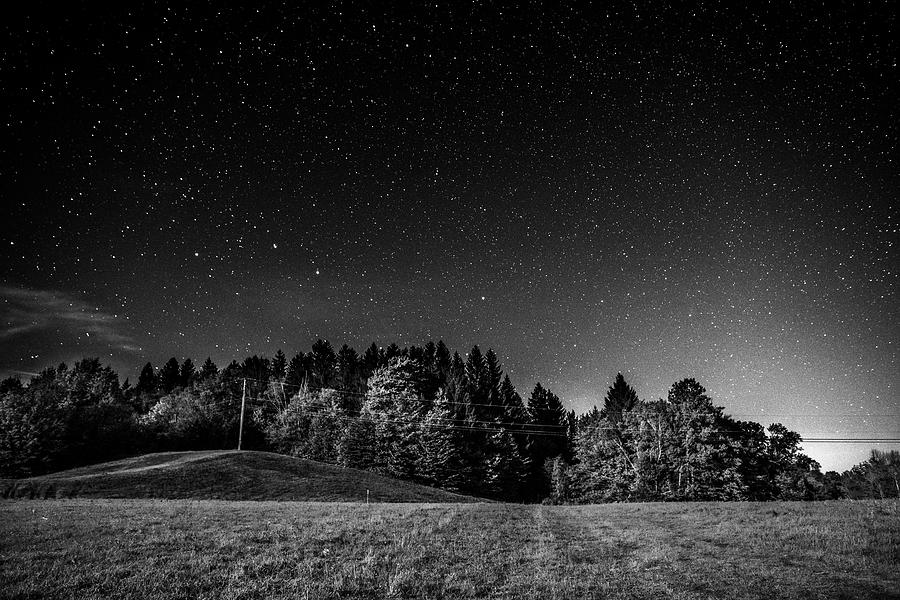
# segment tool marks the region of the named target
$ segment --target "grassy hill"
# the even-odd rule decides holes
[[[361,471],[271,453],[247,451],[200,451],[156,453],[19,480],[0,480],[0,496],[8,498],[128,498],[314,501],[365,502],[368,489],[371,502],[471,502],[477,499]]]

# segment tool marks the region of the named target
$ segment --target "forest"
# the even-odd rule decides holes
[[[254,355],[220,368],[208,358],[199,367],[190,359],[171,358],[159,367],[147,363],[133,385],[94,357],[46,369],[25,383],[13,377],[0,382],[0,477],[24,477],[148,452],[235,448],[265,450],[369,471],[466,494],[513,502],[578,503],[703,500],[808,500],[900,497],[900,453],[873,450],[870,458],[844,473],[821,472],[820,465],[800,451],[801,435],[777,423],[767,425],[733,419],[714,403],[701,384],[690,378],[673,383],[666,399],[643,401],[619,373],[600,406],[580,415],[566,409],[554,393],[537,382],[525,400],[515,388],[494,351],[473,347],[464,358],[441,342],[407,347],[370,345],[361,355],[346,344],[336,351],[328,341],[318,339],[309,351],[289,358],[280,350],[271,358]]]

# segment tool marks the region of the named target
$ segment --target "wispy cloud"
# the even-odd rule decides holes
[[[85,334],[126,351],[137,351],[140,349],[131,337],[121,332],[126,320],[122,316],[105,312],[66,292],[15,287],[0,284],[0,341],[5,341],[30,332],[37,332],[49,330],[59,330],[75,334]]]

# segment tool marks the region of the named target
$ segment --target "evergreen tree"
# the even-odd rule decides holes
[[[338,464],[345,467],[369,470],[377,470],[375,454],[376,440],[375,424],[370,418],[350,418],[340,433],[337,446],[337,456]]]
[[[613,425],[618,424],[621,420],[622,411],[632,410],[637,404],[639,400],[637,394],[631,386],[627,384],[622,374],[618,373],[613,384],[609,389],[604,400],[604,406],[602,413]]]
[[[156,392],[159,386],[159,379],[151,363],[147,362],[141,371],[135,390],[135,394],[152,394]]]
[[[178,385],[182,387],[189,387],[193,382],[197,375],[195,367],[191,359],[188,356],[183,362],[180,367]]]
[[[462,360],[458,352],[455,352],[451,361],[445,388],[448,398],[457,408],[458,416],[465,418],[466,385],[465,368],[465,364]]]
[[[397,344],[392,342],[385,350],[384,355],[384,360],[389,362],[391,359],[399,357],[404,353]]]
[[[160,387],[164,393],[168,393],[172,392],[179,382],[180,372],[180,368],[179,361],[174,356],[168,360],[160,371],[159,378]]]
[[[234,360],[233,360],[221,370],[219,377],[221,381],[226,382],[234,381],[244,377],[241,364]]]
[[[559,398],[549,390],[544,389],[538,381],[528,401],[528,410],[531,428],[546,434],[540,437],[544,438],[539,445],[543,450],[542,460],[562,453],[566,445],[565,440],[566,428],[565,411]]]
[[[435,363],[436,353],[436,345],[432,340],[426,343],[424,349],[422,363],[423,367],[428,371],[437,374],[437,371]]]
[[[368,379],[377,368],[382,365],[382,354],[375,342],[373,342],[366,350],[362,359],[363,367],[363,372],[364,378]]]
[[[24,387],[21,381],[18,377],[6,377],[0,384],[0,395],[10,392],[14,392],[19,393],[23,391]]]
[[[285,378],[287,365],[286,356],[280,348],[276,353],[271,364],[271,375],[277,380],[281,381]]]
[[[509,431],[502,428],[491,435],[489,443],[491,449],[485,470],[487,487],[488,491],[496,497],[512,500],[518,500],[523,499],[530,472],[530,467],[527,457],[523,456],[519,449],[518,445]]]
[[[513,436],[520,450],[524,453],[528,446],[528,434],[522,431],[527,428],[529,421],[529,415],[521,397],[515,389],[507,374],[500,385],[500,400],[502,408],[500,420]]]
[[[361,370],[360,358],[357,352],[351,347],[344,344],[338,353],[337,358],[337,382],[339,389],[353,393],[359,393],[363,391],[363,384]]]
[[[426,415],[421,426],[417,467],[418,475],[423,483],[452,491],[459,491],[463,482],[461,476],[463,468],[460,436],[454,425],[454,412],[445,395],[440,395]]]
[[[488,419],[499,420],[503,417],[502,402],[500,392],[500,388],[503,374],[501,366],[498,358],[492,349],[489,349],[484,357],[486,373],[486,403],[490,406],[485,410],[485,415]]]
[[[445,386],[451,375],[452,358],[449,350],[443,341],[444,340],[439,340],[435,348],[434,366],[441,380],[442,386]]]
[[[200,374],[200,379],[204,381],[214,379],[218,374],[218,368],[209,356],[205,361],[201,367]]]
[[[331,388],[335,386],[337,375],[337,356],[331,344],[326,340],[319,339],[313,344],[310,356],[311,363],[310,384],[314,389],[325,388]]]
[[[404,354],[406,356],[412,360],[416,361],[425,368],[425,349],[415,345],[413,345],[408,348]]]
[[[533,500],[547,497],[550,492],[550,474],[547,470],[548,460],[564,453],[568,445],[566,437],[565,412],[561,402],[557,396],[537,383],[528,401],[529,423],[529,457],[532,469],[529,493]]]
[[[485,359],[477,345],[475,345],[468,355],[465,365],[466,401],[469,405],[469,413],[474,420],[482,420],[486,413],[484,405],[488,404],[490,388],[490,376]]]
[[[271,375],[271,360],[254,354],[246,358],[241,365],[242,376],[249,379],[248,386],[252,383],[258,385],[260,391],[267,389],[269,380]]]
[[[291,388],[289,392],[293,394],[303,383],[306,379],[306,373],[304,355],[302,352],[292,357],[287,368],[284,383]]]

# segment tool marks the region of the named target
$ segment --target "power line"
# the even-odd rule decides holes
[[[867,414],[849,413],[832,413],[828,414],[818,413],[770,413],[766,414],[756,413],[724,413],[731,417],[755,417],[759,418],[774,417],[818,417],[822,418],[835,417],[877,418],[892,417],[900,417],[900,413]],[[277,381],[272,381],[250,378],[238,378],[227,381],[240,381],[244,379],[268,385],[274,385],[291,387],[308,390],[310,392],[317,392],[328,391],[343,395],[358,397],[368,397],[368,393],[349,390],[342,390],[335,388],[317,387],[301,384],[293,384]],[[446,403],[455,405],[476,406],[498,408],[506,406],[499,404],[464,402],[445,400]],[[433,402],[422,398],[409,398],[405,401]],[[526,408],[523,402],[523,407]]]
[[[552,425],[491,420],[442,417],[438,419],[439,423],[427,423],[430,428],[441,427],[448,430],[467,431],[477,431],[493,433],[507,432],[513,434],[537,435],[552,437],[569,437],[565,430],[568,424]],[[900,438],[887,437],[867,438],[810,437],[806,438],[801,437],[801,443],[846,443],[850,444],[869,443],[900,443]],[[290,384],[277,381],[268,381],[252,378],[236,378],[222,382],[251,381],[273,385],[295,387],[314,392],[328,391],[347,396],[368,397],[366,393],[320,387],[314,388],[307,385]],[[303,408],[305,412],[313,414],[324,414],[332,406],[319,399],[307,401]],[[443,404],[462,406],[480,406],[498,409],[508,407],[498,404],[460,402],[445,400],[438,401]],[[613,427],[601,427],[593,426],[593,430],[615,431],[619,433],[632,435],[646,433],[646,430],[620,429]],[[336,415],[332,417],[344,420],[374,421],[362,416]],[[715,429],[711,434],[742,434],[744,430],[724,429]],[[271,404],[273,399],[256,396],[248,400]],[[404,399],[411,402],[435,403],[420,397]],[[388,417],[394,416],[390,413],[369,410],[369,414]],[[426,424],[421,420],[410,421],[394,420],[401,424],[411,424],[415,422],[421,425]],[[706,416],[715,416],[707,413],[692,413],[689,417]],[[797,414],[794,416],[815,416]],[[879,416],[900,416],[893,414]]]
[[[375,423],[379,421],[367,415],[389,417],[383,421],[393,422],[400,425],[409,425],[414,424],[432,429],[440,429],[448,431],[470,431],[492,433],[506,432],[512,434],[566,438],[568,434],[564,431],[555,431],[544,429],[535,429],[535,427],[544,427],[564,430],[566,425],[549,425],[450,418],[444,417],[436,419],[438,423],[412,418],[407,419],[397,418],[393,414],[380,411],[367,411],[366,415],[351,415],[330,413],[331,405],[314,401],[302,407],[304,412],[311,415],[327,415],[338,420]],[[900,438],[881,437],[877,438],[822,438],[816,437],[804,438],[799,443],[900,443]],[[622,434],[634,435],[647,433],[649,429],[638,430],[632,429],[618,429],[614,427],[594,428],[594,430],[615,431]],[[742,430],[715,429],[709,433],[714,435],[731,434],[743,434]],[[270,403],[268,399],[256,397],[250,399]],[[501,427],[508,424],[512,427]]]

